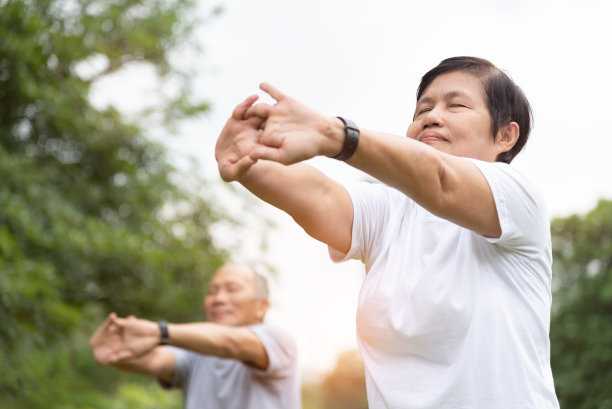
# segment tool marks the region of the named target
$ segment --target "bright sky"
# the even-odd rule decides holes
[[[213,151],[215,140],[234,106],[250,94],[258,93],[258,83],[266,81],[324,113],[352,118],[360,127],[404,135],[414,108],[415,91],[421,76],[445,57],[460,55],[485,57],[509,73],[529,97],[535,116],[535,125],[526,148],[513,163],[528,174],[544,192],[552,217],[590,210],[601,197],[612,198],[612,132],[610,127],[612,86],[610,67],[612,63],[612,1],[570,1],[483,0],[464,1],[334,0],[261,0],[257,1],[223,0],[224,14],[202,27],[199,33],[204,52],[197,65],[196,91],[214,104],[210,114],[184,128],[181,135],[166,141],[174,151],[195,155],[206,177],[217,178]],[[335,266],[327,257],[327,248],[307,236],[289,217],[264,205],[262,210],[279,225],[271,232],[266,260],[280,272],[272,283],[273,305],[267,321],[287,328],[296,336],[301,356],[300,362],[306,377],[331,369],[339,352],[355,347],[355,305],[364,271],[358,261]],[[142,82],[142,74],[125,75],[119,85],[108,82],[92,96],[99,101],[109,100],[126,109],[137,102],[129,87]],[[317,159],[312,163],[339,181],[357,180],[363,176],[346,165],[327,159]],[[258,228],[241,231],[245,260],[261,254],[250,248],[261,239]],[[204,8],[213,3],[202,2]]]

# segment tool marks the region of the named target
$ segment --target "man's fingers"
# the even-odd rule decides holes
[[[108,361],[111,363],[117,363],[123,360],[129,359],[134,357],[134,354],[130,351],[126,349],[120,349],[122,350],[117,350],[109,357]]]
[[[244,100],[244,101],[237,105],[232,114],[232,118],[236,120],[243,120],[244,116],[247,111],[249,107],[251,107],[254,102],[258,99],[258,95],[252,95],[248,97]]]
[[[113,317],[114,317],[117,315],[113,312],[108,315],[105,320],[101,326],[103,328],[105,328],[109,326],[112,321]]]
[[[269,84],[264,82],[260,84],[260,89],[264,91],[277,101],[279,102],[287,97],[286,96],[286,95],[281,92],[281,91]]]
[[[114,330],[118,330],[124,327],[126,324],[128,320],[128,319],[117,317],[119,316],[113,316],[111,322],[111,326],[114,326]]]
[[[105,320],[96,331],[96,333],[100,333],[101,331],[105,331],[110,330],[113,325],[113,320],[117,317],[115,313],[114,312],[109,314]]]

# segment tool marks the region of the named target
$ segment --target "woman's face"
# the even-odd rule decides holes
[[[416,106],[414,119],[407,132],[407,136],[429,145],[443,152],[456,156],[473,158],[493,162],[500,152],[500,147],[496,145],[492,135],[491,122],[491,116],[485,98],[483,86],[478,78],[471,74],[459,71],[441,74],[426,88]]]

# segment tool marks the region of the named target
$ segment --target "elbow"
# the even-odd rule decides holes
[[[439,216],[445,212],[449,205],[449,200],[452,194],[451,171],[438,151],[434,151],[429,155],[423,155],[422,160],[415,164],[418,168],[419,180],[415,186],[414,197],[409,193],[408,195],[413,197],[418,203],[432,213]]]
[[[217,350],[213,354],[221,358],[235,359],[242,360],[245,355],[247,355],[247,344],[239,332],[232,334],[225,334],[215,343],[217,346]],[[239,329],[243,331],[243,328]]]
[[[227,358],[240,359],[243,353],[242,343],[236,339],[230,336],[226,339],[224,343],[221,351],[219,351],[219,356],[223,358]]]
[[[268,356],[264,346],[256,335],[248,329],[245,328],[241,329],[242,336],[231,337],[231,336],[227,337],[224,343],[224,350],[220,352],[218,356],[223,358],[236,359],[259,369],[266,369],[269,363]]]
[[[433,199],[436,212],[441,212],[443,213],[452,207],[451,198],[453,197],[454,185],[451,181],[451,171],[447,165],[441,160],[436,172],[436,183],[437,189],[435,190],[437,193]]]

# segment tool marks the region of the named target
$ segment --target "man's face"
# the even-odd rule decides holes
[[[255,290],[255,278],[252,270],[243,266],[229,264],[221,267],[215,274],[211,280],[204,301],[204,306],[208,320],[215,323],[234,326],[257,324],[261,322],[268,306],[267,300],[256,299]]]
[[[483,87],[479,79],[472,74],[457,71],[440,75],[431,83],[422,95],[416,106],[414,119],[407,132],[407,136],[429,145],[441,151],[452,155],[479,159],[494,162],[501,149],[495,142],[491,130],[491,116],[485,98]]]

